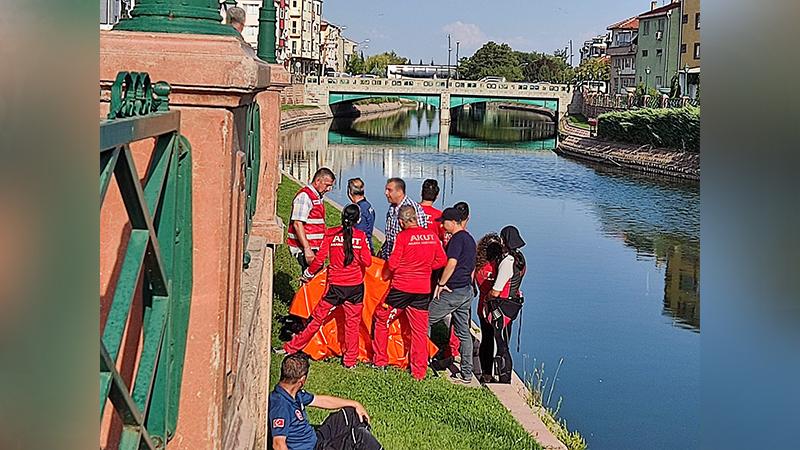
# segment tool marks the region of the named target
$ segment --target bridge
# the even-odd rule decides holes
[[[451,118],[450,109],[475,103],[492,102],[514,102],[536,106],[557,122],[569,112],[577,108],[573,101],[575,90],[571,85],[546,83],[484,82],[465,80],[424,79],[359,78],[343,77],[318,77],[312,76],[306,78],[304,100],[305,104],[325,106],[367,98],[392,96],[415,101],[433,106],[440,110],[440,124],[439,149],[448,149],[448,137]]]

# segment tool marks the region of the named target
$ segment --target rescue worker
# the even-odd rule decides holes
[[[367,235],[367,241],[369,245],[370,251],[374,253],[372,238],[376,214],[370,202],[366,199],[364,181],[360,178],[352,178],[348,180],[347,191],[349,200],[360,208],[360,219],[356,227]]]
[[[450,314],[454,332],[460,342],[460,354],[462,355],[460,363],[460,371],[454,374],[454,378],[463,383],[467,384],[471,382],[473,377],[472,364],[473,345],[470,330],[471,320],[470,316],[471,304],[473,297],[472,275],[475,268],[476,258],[476,244],[474,239],[464,227],[464,222],[462,212],[452,207],[445,209],[438,220],[443,223],[446,231],[452,235],[446,248],[447,262],[440,276],[429,310],[429,325],[432,326]]]
[[[284,350],[290,354],[300,351],[305,347],[319,329],[332,310],[339,306],[343,307],[345,315],[343,363],[345,367],[350,368],[356,365],[359,349],[359,330],[363,305],[365,269],[371,265],[372,259],[366,236],[363,232],[355,228],[360,216],[360,211],[358,205],[350,204],[342,211],[342,226],[328,230],[320,248],[310,266],[304,271],[302,279],[305,283],[311,280],[317,272],[321,270],[326,260],[330,259],[327,271],[326,293],[312,312],[312,320],[304,330],[293,337],[291,341],[284,344]]]
[[[475,277],[475,282],[478,288],[479,296],[477,313],[481,329],[481,339],[479,349],[479,356],[482,375],[480,380],[485,383],[493,381],[492,374],[495,348],[494,327],[488,319],[487,300],[496,278],[498,266],[503,255],[502,245],[499,235],[495,233],[488,233],[477,242]]]
[[[300,354],[292,354],[285,357],[281,364],[280,379],[269,397],[269,419],[272,448],[276,450],[353,449],[362,450],[381,450],[382,446],[372,434],[369,423],[370,418],[363,405],[356,401],[331,396],[311,394],[303,389],[308,376],[310,366],[307,356]],[[309,422],[306,408],[308,406],[329,410],[339,410],[330,414],[321,425],[315,428]]]
[[[500,235],[503,251],[503,255],[498,267],[496,278],[488,297],[487,306],[488,314],[487,319],[493,326],[497,355],[495,359],[495,372],[500,383],[510,383],[513,370],[513,365],[509,347],[513,321],[518,316],[524,301],[523,295],[520,289],[526,269],[526,261],[520,250],[525,244],[516,227],[509,224],[501,230]]]
[[[395,241],[397,234],[402,230],[398,219],[398,213],[400,208],[407,205],[412,206],[418,219],[418,225],[423,228],[427,228],[428,223],[423,210],[419,204],[406,195],[406,185],[403,179],[399,178],[391,178],[387,180],[385,188],[385,195],[389,204],[386,216],[385,239],[384,243],[381,248],[380,257],[387,261],[393,250]]]
[[[442,211],[433,206],[434,203],[437,199],[440,191],[437,180],[433,179],[426,179],[422,185],[420,206],[425,214],[428,225],[427,228],[437,234],[442,242],[444,242],[445,231],[442,223],[436,220],[441,216]]]
[[[411,327],[410,363],[412,376],[419,381],[425,377],[428,363],[427,345],[428,335],[428,308],[430,301],[432,271],[445,265],[447,258],[439,240],[435,233],[419,225],[416,209],[411,205],[399,207],[398,218],[402,231],[396,235],[395,247],[388,261],[388,269],[391,274],[390,289],[384,302],[375,309],[373,346],[375,367],[385,367],[388,363],[388,330],[390,323],[404,313]]]
[[[315,173],[310,184],[306,185],[297,192],[293,201],[287,238],[287,244],[292,255],[304,270],[313,261],[316,252],[319,248],[324,237],[326,228],[325,223],[325,209],[323,196],[332,189],[335,179],[335,175],[330,169],[323,167]]]

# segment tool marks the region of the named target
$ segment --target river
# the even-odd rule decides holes
[[[377,213],[376,225],[381,229],[388,206],[383,193],[386,178],[398,176],[406,180],[409,195],[418,200],[423,179],[437,178],[442,188],[437,208],[466,200],[472,209],[469,229],[476,239],[507,224],[516,224],[527,243],[523,250],[529,265],[523,285],[526,301],[523,310],[519,352],[516,348],[517,327],[513,334],[515,369],[524,379],[543,364],[551,408],[560,404],[559,416],[584,435],[591,449],[689,449],[698,447],[700,338],[699,259],[700,211],[699,187],[694,184],[574,161],[556,156],[553,123],[538,114],[493,108],[474,107],[453,113],[449,151],[437,151],[438,119],[436,109],[412,108],[371,118],[343,119],[283,132],[281,168],[304,181],[319,166],[331,167],[339,177],[330,198],[345,205],[347,178],[361,177]],[[563,357],[554,386],[552,380]]]

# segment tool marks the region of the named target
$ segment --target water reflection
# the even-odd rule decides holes
[[[502,109],[502,106],[495,103],[478,103],[453,110],[451,114],[452,121],[450,131],[453,136],[481,140],[488,143],[515,144],[526,141],[534,141],[554,138],[556,129],[554,122],[548,117],[538,113],[508,109]]]

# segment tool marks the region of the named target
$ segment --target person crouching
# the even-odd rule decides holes
[[[427,344],[428,316],[428,307],[430,302],[431,286],[430,282],[433,270],[443,268],[448,259],[435,232],[419,226],[416,209],[412,205],[401,206],[398,212],[398,220],[402,230],[397,235],[393,250],[388,260],[388,269],[392,276],[390,289],[384,302],[375,309],[373,349],[374,355],[373,363],[379,367],[385,367],[388,363],[388,328],[392,321],[398,318],[404,312],[411,327],[410,363],[412,376],[419,380],[425,377],[428,364]]]
[[[350,368],[357,364],[359,332],[363,305],[364,289],[364,270],[372,264],[372,257],[365,233],[355,228],[359,220],[360,210],[357,205],[351,204],[344,208],[342,215],[342,226],[330,229],[326,233],[319,250],[311,264],[303,273],[302,282],[308,282],[320,270],[328,257],[330,258],[327,276],[327,290],[325,295],[312,312],[312,320],[305,329],[284,345],[284,350],[291,355],[303,349],[319,329],[333,308],[342,305],[345,312],[344,356],[343,361],[344,366]]]

